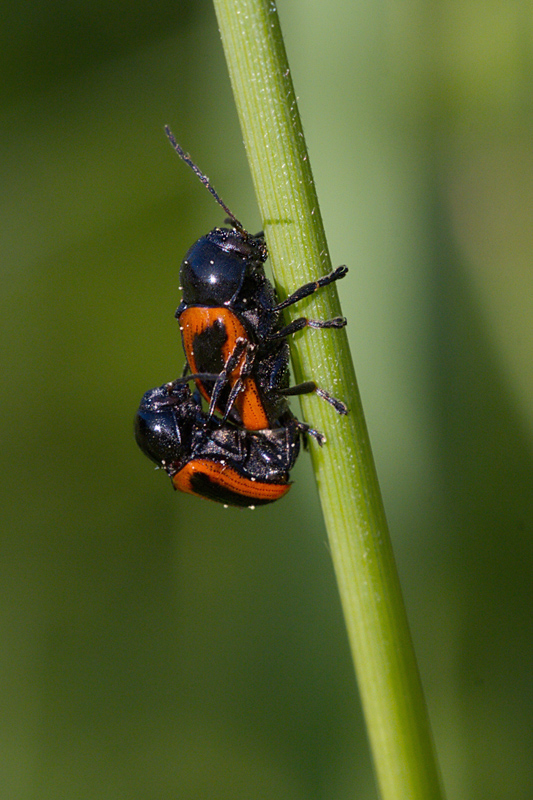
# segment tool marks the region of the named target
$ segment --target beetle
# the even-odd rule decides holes
[[[299,454],[301,438],[310,428],[288,413],[276,428],[259,431],[248,431],[215,417],[210,419],[202,407],[198,392],[192,393],[186,384],[175,381],[145,392],[135,417],[135,437],[140,449],[169,475],[175,489],[229,505],[251,507],[268,504],[284,496],[290,488],[289,474]]]
[[[187,251],[180,268],[180,283],[183,295],[175,315],[179,322],[186,361],[183,381],[195,380],[198,389],[209,404],[209,419],[216,412],[249,430],[260,430],[277,427],[281,418],[288,412],[287,396],[314,392],[331,404],[339,414],[347,414],[346,405],[310,381],[289,387],[289,350],[287,337],[304,328],[342,328],[347,324],[344,317],[321,321],[301,317],[284,326],[280,317],[283,310],[346,275],[347,267],[343,265],[316,281],[303,285],[283,301],[279,303],[274,288],[265,275],[264,266],[268,252],[263,232],[252,236],[225,204],[205,176],[177,142],[167,125],[165,131],[176,153],[189,166],[227,214],[232,228],[217,227],[198,239]],[[318,434],[317,439],[321,444],[325,438]]]

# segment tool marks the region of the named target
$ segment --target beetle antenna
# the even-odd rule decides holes
[[[239,233],[243,234],[247,233],[244,227],[223,201],[209,181],[208,177],[204,175],[192,160],[190,156],[185,152],[177,142],[169,127],[165,125],[165,132],[172,146],[178,155],[193,171],[217,202],[228,215],[229,219],[233,226]]]

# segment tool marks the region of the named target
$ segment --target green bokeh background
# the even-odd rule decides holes
[[[377,798],[322,518],[306,455],[301,456],[290,495],[272,508],[240,512],[175,494],[134,445],[131,421],[142,392],[178,375],[182,362],[176,321],[179,261],[193,240],[222,220],[211,198],[173,154],[162,133],[167,122],[248,228],[260,226],[212,8],[208,1],[102,2],[3,3],[1,46],[2,403],[3,439],[0,566],[0,797],[9,800],[344,800]],[[532,726],[533,296],[532,5],[475,0],[392,3],[280,0],[280,14],[334,263],[351,266],[341,294],[449,800],[531,799],[533,792]]]

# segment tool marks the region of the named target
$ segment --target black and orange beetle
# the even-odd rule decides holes
[[[287,337],[307,326],[314,328],[341,328],[347,324],[343,316],[321,322],[301,317],[284,326],[281,319],[281,311],[346,275],[348,267],[342,266],[316,281],[302,286],[282,302],[278,302],[274,288],[265,275],[264,266],[268,253],[263,233],[251,235],[223,202],[206,177],[177,143],[167,126],[166,133],[175,151],[191,168],[229,217],[232,228],[215,228],[193,244],[186,254],[180,268],[180,282],[183,293],[177,312],[187,362],[183,380],[195,380],[198,389],[209,404],[209,418],[217,410],[223,417],[251,431],[279,427],[281,419],[288,413],[287,396],[314,392],[328,402],[341,414],[347,413],[346,405],[310,381],[289,387],[289,352]],[[309,432],[322,444],[324,437],[310,428]]]
[[[260,431],[247,431],[215,417],[209,420],[201,405],[201,401],[197,393],[191,394],[188,386],[179,382],[173,382],[146,392],[141,401],[135,420],[136,440],[143,453],[167,472],[175,489],[233,506],[253,507],[274,502],[290,490],[289,474],[299,453],[301,434],[307,432],[308,426],[289,415],[277,428]]]

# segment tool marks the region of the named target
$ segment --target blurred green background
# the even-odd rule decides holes
[[[0,797],[9,800],[271,800],[376,800],[372,772],[324,529],[306,454],[301,456],[290,495],[275,506],[253,512],[232,510],[176,493],[135,447],[131,417],[144,391],[177,376],[183,366],[174,311],[179,301],[178,264],[191,242],[223,219],[212,200],[174,154],[162,134],[166,122],[251,231],[260,225],[212,8],[208,1],[101,2],[3,3],[1,39],[2,367],[3,445],[1,523]],[[351,266],[341,294],[449,800],[533,797],[532,681],[533,365],[532,217],[533,205],[533,17],[531,4],[451,0],[386,4],[281,0],[279,10],[334,263]]]

